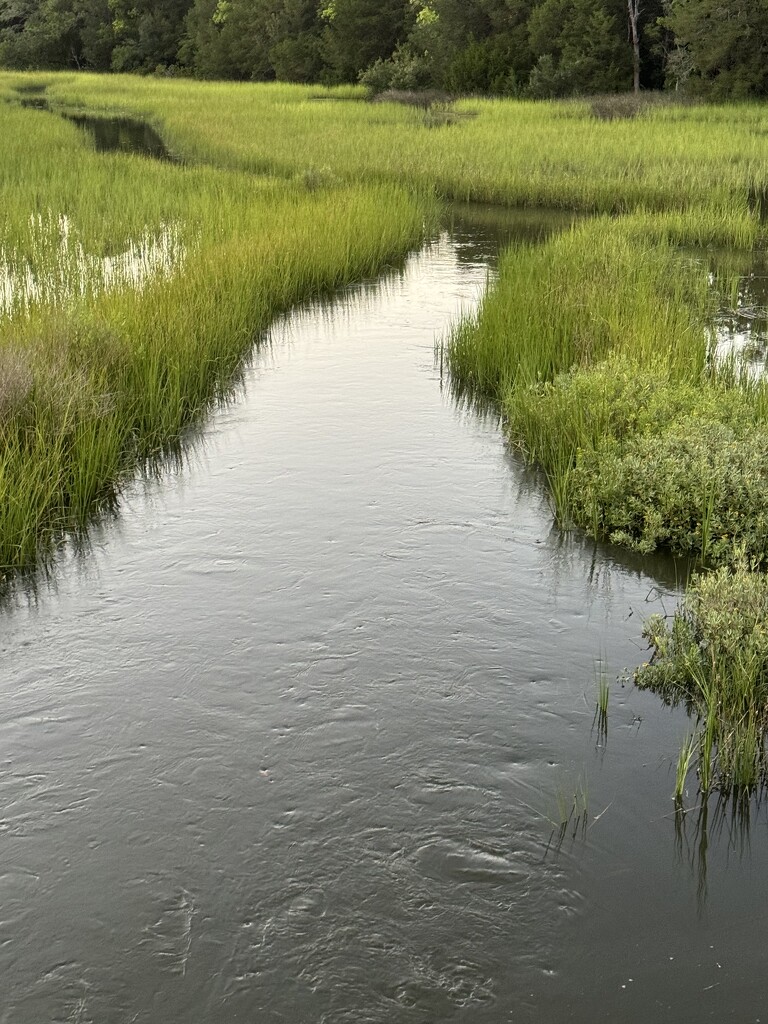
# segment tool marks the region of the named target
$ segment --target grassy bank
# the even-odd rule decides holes
[[[637,210],[622,217],[591,219],[538,247],[518,246],[503,257],[497,286],[485,298],[477,314],[458,325],[445,351],[455,389],[491,399],[499,408],[510,441],[546,472],[556,519],[565,527],[578,526],[593,536],[649,553],[659,547],[695,558],[703,568],[722,566],[722,571],[700,577],[671,623],[651,622],[646,634],[653,649],[653,664],[638,672],[638,685],[654,688],[671,703],[685,703],[700,725],[682,749],[678,780],[695,764],[702,789],[750,788],[765,779],[767,651],[761,641],[765,624],[765,570],[768,559],[768,385],[734,360],[717,360],[712,325],[717,303],[736,288],[726,273],[714,282],[707,261],[689,248],[703,243],[748,249],[763,242],[763,228],[744,191],[747,213],[737,200],[729,208],[685,210],[673,201],[668,211]],[[735,630],[744,646],[730,642]]]
[[[521,247],[504,257],[498,287],[486,297],[477,316],[459,325],[450,342],[448,356],[455,386],[493,398],[501,408],[510,439],[547,472],[558,521],[646,552],[660,546],[713,563],[729,563],[740,550],[760,564],[768,551],[768,444],[768,393],[764,381],[747,378],[733,362],[715,363],[710,326],[716,300],[706,266],[667,241],[675,235],[664,216],[633,215],[619,220],[591,220],[538,248]]]
[[[743,558],[733,569],[725,567],[694,580],[683,603],[669,621],[657,616],[647,622],[645,632],[652,649],[652,658],[635,673],[637,685],[657,691],[669,704],[684,704],[697,720],[697,729],[684,743],[679,756],[675,797],[681,801],[689,771],[696,769],[701,789],[706,793],[715,786],[724,791],[748,791],[766,780],[766,755],[764,739],[768,725],[768,578],[764,573],[754,572]]]
[[[0,276],[12,282],[10,306],[0,318],[0,504],[4,511],[0,542],[0,573],[6,575],[33,563],[68,532],[82,529],[96,509],[112,504],[121,480],[147,458],[177,444],[186,426],[230,388],[233,377],[256,338],[278,312],[303,299],[380,270],[420,241],[431,204],[393,185],[352,186],[309,191],[303,184],[204,167],[185,168],[118,155],[96,156],[78,129],[45,113],[0,105],[0,131],[7,143],[0,161],[0,179],[5,200],[0,215]]]

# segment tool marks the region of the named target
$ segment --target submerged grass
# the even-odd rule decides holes
[[[595,713],[593,721],[593,728],[597,728],[598,740],[607,740],[608,728],[608,714],[610,694],[610,686],[607,675],[603,667],[599,665],[596,669],[596,700]]]
[[[572,790],[562,786],[557,786],[555,794],[556,814],[554,819],[550,819],[553,826],[553,832],[547,845],[554,844],[555,848],[559,848],[570,832],[571,839],[576,839],[579,835],[583,838],[586,834],[589,823],[589,798],[587,781],[585,776],[580,774]]]

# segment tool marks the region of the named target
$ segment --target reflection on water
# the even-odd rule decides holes
[[[69,217],[50,211],[44,214],[33,214],[30,218],[30,235],[26,257],[0,246],[0,316],[12,316],[25,313],[34,305],[60,305],[74,297],[93,296],[102,292],[126,288],[140,289],[154,278],[168,277],[178,269],[186,255],[180,225],[164,224],[156,231],[146,230],[140,238],[132,239],[124,252],[104,257],[88,253],[76,235]],[[124,118],[103,118],[62,113],[64,117],[91,135],[98,151],[113,150],[160,159],[171,159],[162,141],[150,125]],[[17,89],[21,106],[50,110],[45,94],[46,87],[32,84]]]
[[[695,882],[699,908],[702,913],[706,910],[708,891],[708,857],[710,845],[727,849],[737,862],[746,862],[750,860],[753,831],[753,825],[759,828],[762,818],[763,794],[757,793],[752,796],[745,793],[734,792],[728,795],[713,793],[708,799],[699,793],[699,803],[689,808],[678,806],[675,813],[675,840],[677,855],[681,864],[687,866]]]
[[[719,362],[734,358],[738,367],[743,367],[749,377],[756,378],[765,374],[768,357],[768,266],[765,250],[757,250],[748,253],[712,252],[707,258],[710,282],[721,298],[714,322],[715,359]]]
[[[78,126],[92,138],[95,149],[99,152],[120,152],[168,161],[173,160],[159,134],[147,123],[127,118],[114,118],[64,113],[64,117]]]
[[[19,97],[14,102],[23,107],[54,113],[73,123],[90,136],[97,152],[119,152],[167,161],[175,162],[158,133],[148,123],[130,118],[101,116],[79,113],[75,114],[62,110],[54,110],[46,96],[47,86],[30,84],[14,88]]]
[[[140,238],[133,240],[123,252],[109,256],[99,256],[87,252],[82,243],[73,239],[72,223],[65,214],[32,214],[29,223],[29,258],[19,257],[18,253],[0,247],[0,316],[14,316],[26,313],[35,305],[59,306],[73,298],[95,296],[103,292],[127,288],[139,290],[153,279],[170,277],[182,264],[186,251],[178,224],[164,225],[156,232],[146,231]]]
[[[462,262],[472,263],[480,259],[494,261],[500,250],[509,245],[523,243],[540,243],[557,234],[566,230],[584,216],[570,211],[508,208],[478,203],[454,203],[448,208],[445,218],[445,225],[457,243],[457,258]]]

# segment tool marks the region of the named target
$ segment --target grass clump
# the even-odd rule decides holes
[[[678,247],[707,228],[695,218],[635,215],[613,220],[602,218],[580,223],[540,247],[520,246],[505,255],[496,288],[486,296],[477,315],[460,324],[449,341],[447,359],[456,389],[491,398],[501,409],[509,439],[546,473],[557,521],[645,553],[663,547],[713,565],[732,562],[738,550],[762,565],[768,550],[768,387],[731,364],[714,362],[712,323],[717,299],[707,269]],[[729,225],[739,237],[739,221]]]
[[[723,567],[693,580],[683,603],[670,620],[657,615],[647,621],[644,633],[652,648],[652,658],[635,673],[637,686],[653,689],[672,705],[683,703],[698,721],[695,742],[684,748],[678,768],[678,790],[694,757],[701,787],[705,793],[715,786],[723,790],[750,789],[766,781],[765,739],[768,726],[768,576],[753,571],[744,558],[735,568]]]
[[[476,316],[463,320],[449,341],[447,352],[452,379],[456,388],[499,400],[523,388],[552,380],[558,373],[599,362],[612,353],[623,352],[641,364],[658,364],[676,378],[700,375],[706,364],[708,341],[706,322],[713,300],[705,274],[682,257],[666,236],[651,242],[639,234],[640,222],[634,218],[618,220],[600,218],[574,225],[571,230],[539,246],[520,245],[507,252],[501,262],[498,283],[484,299]],[[653,227],[659,236],[684,229],[663,219]]]
[[[593,728],[597,728],[598,740],[606,740],[608,732],[608,713],[610,694],[610,685],[605,670],[601,666],[596,668],[596,697],[595,712],[593,720]]]
[[[586,778],[580,774],[572,791],[566,787],[558,786],[555,793],[556,807],[556,818],[552,820],[553,832],[550,838],[550,843],[554,842],[556,847],[560,848],[570,829],[571,839],[575,840],[578,836],[585,837],[588,825],[589,792]]]

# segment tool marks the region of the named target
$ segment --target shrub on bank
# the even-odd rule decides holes
[[[748,388],[714,380],[701,384],[671,379],[662,366],[645,370],[620,355],[590,367],[559,375],[554,381],[509,393],[504,405],[508,435],[544,468],[550,480],[560,522],[578,525],[593,534],[646,553],[663,546],[678,553],[698,556],[711,564],[731,563],[742,550],[755,562],[764,563],[768,550],[768,425],[764,419],[765,389],[758,383]]]

